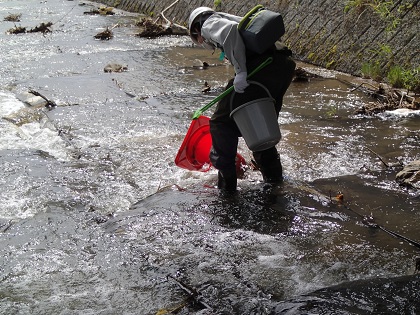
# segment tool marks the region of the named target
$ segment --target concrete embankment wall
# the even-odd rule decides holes
[[[159,0],[93,0],[96,2],[128,11],[137,12],[156,16],[172,4],[174,5],[165,11],[165,16],[177,24],[186,25],[189,14],[193,9],[199,6],[206,6],[213,7],[218,4],[217,10],[242,16],[255,5],[261,4],[272,10],[282,13],[286,27],[286,33],[283,37],[283,41],[293,50],[296,59],[324,67],[341,71],[356,75],[361,75],[362,67],[379,67],[386,70],[392,65],[399,65],[406,69],[414,69],[420,67],[420,7],[419,0],[278,0],[255,1],[229,0],[202,1],[196,0]]]

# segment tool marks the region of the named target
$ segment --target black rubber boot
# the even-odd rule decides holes
[[[233,170],[219,170],[218,175],[218,188],[222,191],[226,192],[231,193],[235,192],[237,187],[237,178],[236,171],[235,169]]]
[[[265,182],[273,184],[280,183],[283,181],[282,168],[280,157],[275,147],[271,148],[263,151],[253,152],[253,155],[258,167],[262,174],[263,178]]]

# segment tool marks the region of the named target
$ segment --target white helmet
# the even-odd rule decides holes
[[[194,9],[189,16],[188,27],[192,41],[196,44],[198,44],[197,39],[197,34],[194,33],[193,26],[195,26],[198,22],[200,30],[202,25],[209,16],[215,12],[214,10],[208,7],[199,7],[195,9]]]

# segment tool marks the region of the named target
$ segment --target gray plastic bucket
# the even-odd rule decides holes
[[[247,81],[251,84],[255,84],[261,86],[267,93],[269,97],[253,100],[242,105],[231,111],[230,117],[233,118],[245,141],[250,150],[255,151],[262,151],[270,148],[276,145],[281,140],[281,135],[274,104],[274,100],[266,87],[258,82],[252,81]],[[232,109],[233,94],[230,105]]]

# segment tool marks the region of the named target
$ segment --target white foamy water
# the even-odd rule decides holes
[[[367,148],[371,148],[389,161],[398,155],[409,159],[418,154],[418,118],[388,119],[350,117],[353,110],[366,100],[364,96],[333,79],[333,74],[305,83],[292,83],[285,99],[280,121],[283,138],[278,147],[287,179],[282,187],[272,189],[261,184],[261,173],[250,169],[238,184],[238,194],[233,198],[222,198],[216,189],[217,173],[214,168],[205,173],[184,170],[175,165],[174,159],[191,122],[192,113],[217,96],[233,73],[233,68],[219,62],[215,53],[191,47],[189,36],[147,39],[134,36],[135,27],[125,27],[124,15],[96,16],[83,13],[93,8],[78,1],[58,0],[0,0],[0,19],[11,13],[23,13],[21,25],[29,27],[48,21],[55,22],[51,33],[10,35],[6,32],[14,23],[0,22],[0,117],[22,115],[18,124],[0,118],[0,267],[1,273],[0,314],[154,314],[182,303],[186,296],[166,275],[178,275],[186,284],[198,288],[217,314],[268,314],[270,304],[342,282],[379,275],[387,277],[406,274],[412,262],[411,249],[390,236],[363,226],[355,214],[330,200],[341,190],[347,205],[364,215],[372,213],[378,222],[411,238],[418,238],[418,200],[373,186],[365,187],[364,182],[378,183],[376,171],[383,173],[380,162]],[[29,108],[16,98],[29,89],[37,91],[60,105],[51,110]],[[112,41],[94,40],[95,34],[117,24]],[[121,73],[103,73],[108,63],[126,65],[129,69]],[[249,162],[252,155],[241,138],[239,150]],[[217,66],[198,70],[196,58]],[[213,87],[210,94],[201,93],[205,81]],[[364,178],[353,176],[363,171]]]
[[[11,117],[20,111],[24,112],[27,107],[19,100],[14,95],[2,92],[0,92],[0,116],[2,117],[0,133],[0,150],[20,150],[24,149],[35,150],[40,150],[60,160],[69,160],[68,152],[69,153],[66,142],[58,135],[58,130],[54,129],[46,114],[41,120],[27,123],[20,126],[4,119],[4,117]]]

